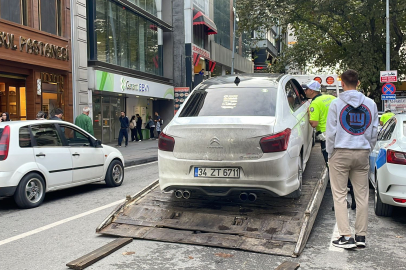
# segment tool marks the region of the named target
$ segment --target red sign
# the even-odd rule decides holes
[[[210,52],[201,48],[198,46],[194,44],[192,44],[192,51],[193,53],[197,53],[200,56],[206,59],[210,59]]]
[[[322,81],[321,77],[316,77],[313,79],[321,84],[322,82]]]
[[[382,89],[382,93],[387,95],[394,94],[396,91],[396,86],[394,84],[390,83],[387,83],[383,85]]]
[[[392,70],[394,71],[380,71],[380,80],[381,84],[383,81],[384,83],[389,82],[397,82],[397,70]]]
[[[333,84],[335,80],[334,79],[334,78],[330,76],[326,78],[327,85],[328,84],[330,85]]]

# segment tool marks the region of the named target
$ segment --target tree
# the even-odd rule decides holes
[[[386,52],[386,5],[385,0],[237,0],[237,10],[239,14],[239,30],[257,29],[261,27],[271,27],[276,24],[285,27],[291,27],[297,39],[297,43],[283,51],[278,58],[278,63],[271,68],[275,71],[287,65],[295,64],[302,68],[311,63],[320,68],[337,67],[339,72],[349,68],[357,70],[360,75],[361,87],[370,92],[372,97],[378,97],[378,92],[380,88],[379,71],[385,70]],[[397,70],[402,75],[406,74],[406,50],[405,46],[406,20],[406,0],[390,0],[391,70]]]

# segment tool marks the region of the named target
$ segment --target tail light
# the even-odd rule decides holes
[[[397,151],[389,150],[387,150],[387,162],[390,163],[395,164],[406,165],[406,153]]]
[[[406,199],[394,198],[393,199],[394,201],[398,203],[406,203]]]
[[[167,135],[162,132],[161,131],[158,142],[158,146],[159,150],[173,152],[174,147],[175,143],[175,141],[173,137]]]
[[[10,131],[10,126],[5,126],[1,135],[0,142],[0,161],[6,160],[8,156],[9,150]]]
[[[286,129],[282,132],[266,137],[265,137],[260,140],[260,144],[261,148],[264,153],[277,152],[279,152],[287,150],[290,136],[291,134],[291,129],[287,128],[289,129]]]

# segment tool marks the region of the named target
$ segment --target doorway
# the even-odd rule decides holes
[[[25,80],[21,79],[16,79],[1,77],[0,75],[0,112],[8,112],[11,120],[27,120],[26,113],[26,91]]]

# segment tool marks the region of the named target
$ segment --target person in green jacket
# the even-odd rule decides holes
[[[392,113],[390,109],[386,110],[385,113],[381,116],[380,121],[380,125],[382,126],[391,118],[396,114]]]
[[[94,136],[94,134],[92,122],[91,118],[88,116],[90,112],[90,108],[88,107],[84,107],[83,109],[83,113],[80,115],[76,117],[75,124],[76,125],[89,133]]]

